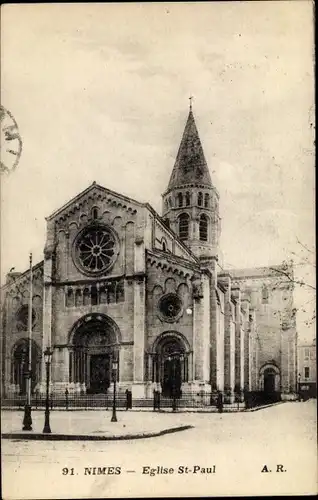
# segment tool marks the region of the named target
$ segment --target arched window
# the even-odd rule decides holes
[[[77,289],[75,295],[75,306],[77,307],[81,306],[83,302],[82,299],[82,294],[80,289]]]
[[[122,280],[118,282],[117,281],[116,288],[116,303],[125,301],[124,300],[124,281]]]
[[[208,220],[206,216],[207,215],[202,214],[200,217],[199,228],[199,236],[201,241],[208,241]]]
[[[90,305],[90,292],[89,288],[85,288],[83,292],[83,305]]]
[[[189,215],[185,213],[184,213],[179,216],[179,236],[181,240],[185,240],[188,239],[189,235]]]
[[[96,207],[95,206],[92,210],[92,217],[95,221],[98,217],[98,208]]]
[[[67,290],[66,301],[66,307],[73,307],[74,305],[74,295],[72,287]]]
[[[115,303],[116,301],[116,282],[112,281],[114,282],[110,282],[107,287],[107,293],[108,303]]]
[[[186,206],[190,206],[191,202],[191,197],[189,192],[186,192]]]
[[[102,305],[103,304],[107,303],[107,290],[105,286],[104,285],[100,287],[99,292],[99,301]]]
[[[209,207],[209,194],[206,193],[204,197],[204,205],[206,208]]]
[[[198,205],[201,206],[203,205],[203,197],[202,192],[199,192],[198,195]]]
[[[166,243],[164,240],[162,243],[162,249],[165,253],[166,249]]]
[[[178,193],[177,197],[177,201],[178,207],[182,207],[183,205],[183,197],[182,193]]]
[[[94,284],[91,288],[91,305],[97,305],[98,303],[98,293],[97,288]]]
[[[173,207],[173,200],[170,196],[169,198],[169,203],[170,207]]]

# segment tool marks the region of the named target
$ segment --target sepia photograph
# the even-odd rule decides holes
[[[1,256],[1,479],[3,500],[38,500],[106,498],[295,496],[317,494],[317,454],[315,190],[314,5],[308,0],[282,1],[121,3],[9,4],[1,6]]]

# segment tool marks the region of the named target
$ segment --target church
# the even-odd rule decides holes
[[[28,305],[30,301],[30,279],[32,275],[32,304],[31,369],[32,391],[45,392],[45,365],[42,354],[49,345],[53,350],[51,369],[51,384],[53,393],[86,394],[104,394],[112,389],[114,384],[112,368],[115,359],[117,390],[119,394],[131,389],[133,398],[144,399],[152,397],[154,384],[159,387],[163,396],[185,398],[190,394],[222,392],[225,402],[242,401],[247,392],[258,392],[284,399],[294,399],[297,391],[297,340],[295,310],[293,300],[292,264],[286,263],[271,267],[230,270],[222,268],[219,258],[219,243],[221,228],[218,191],[211,178],[191,105],[170,179],[162,196],[162,214],[158,214],[151,206],[110,190],[95,182],[45,219],[47,223],[43,260],[24,272],[9,272],[2,290],[2,338],[3,394],[7,396],[26,393],[24,367],[28,343]]]

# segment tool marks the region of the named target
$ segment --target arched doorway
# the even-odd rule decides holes
[[[162,395],[166,397],[173,397],[180,398],[182,394],[182,383],[188,381],[188,352],[187,347],[182,337],[172,333],[168,333],[160,336],[155,343],[153,357],[153,380],[160,383],[162,391]]]
[[[26,394],[26,372],[28,371],[29,361],[29,339],[20,339],[14,346],[12,353],[12,383],[16,385],[19,389],[19,393],[22,395]],[[31,392],[33,393],[36,386],[40,379],[41,369],[41,350],[34,340],[31,340]]]
[[[279,369],[276,364],[270,363],[266,363],[268,364],[264,364],[260,370],[260,388],[263,393],[263,397],[264,401],[269,401],[269,402],[278,400],[280,396],[280,373]]]
[[[269,396],[273,394],[275,391],[275,372],[273,369],[269,368],[265,370],[264,375],[264,393]]]
[[[88,393],[106,393],[112,381],[112,361],[117,354],[120,341],[119,331],[117,325],[107,316],[100,314],[89,314],[74,324],[70,338],[70,349],[69,378],[70,382],[84,384]],[[119,373],[117,369],[117,378]]]

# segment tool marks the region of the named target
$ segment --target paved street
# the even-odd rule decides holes
[[[311,401],[304,403],[286,403],[251,413],[221,414],[169,414],[162,417],[196,427],[179,433],[146,439],[125,441],[97,442],[44,442],[9,440],[2,440],[3,494],[4,499],[71,498],[137,496],[168,496],[215,495],[286,494],[315,493],[317,489],[316,471],[317,465],[316,437],[316,402]],[[85,413],[94,425],[94,417],[91,412]],[[118,413],[119,425],[125,413]]]
[[[77,411],[62,411],[59,410],[50,412],[50,426],[53,434],[68,435],[86,435],[90,437],[103,437],[108,438],[115,435],[119,437],[129,435],[133,436],[152,433],[157,433],[166,430],[170,430],[183,425],[183,414],[179,413],[175,415],[171,413],[146,412],[128,411],[117,411],[117,423],[111,422],[112,412],[103,410],[87,411],[83,410]],[[23,435],[28,434],[42,434],[44,419],[43,411],[32,411],[32,423],[33,431],[22,432],[23,411],[19,411],[3,411],[1,433],[18,433]]]

